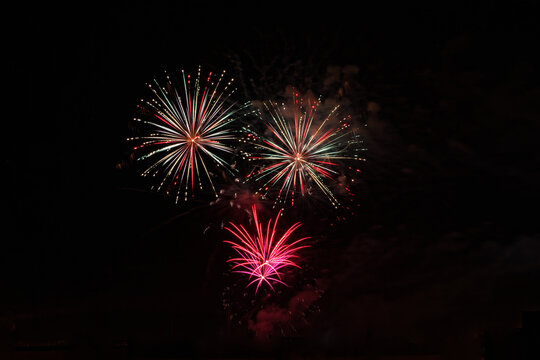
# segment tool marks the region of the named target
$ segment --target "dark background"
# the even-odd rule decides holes
[[[491,359],[522,358],[538,349],[538,311],[540,307],[540,236],[538,224],[540,166],[538,146],[539,113],[537,8],[532,1],[496,6],[452,3],[426,6],[333,2],[323,3],[144,3],[21,6],[5,13],[4,28],[8,102],[4,104],[2,167],[3,206],[1,251],[0,344],[4,357],[26,359],[77,358],[223,358],[256,357],[299,358],[408,356],[412,358]],[[284,90],[287,84],[333,96],[339,88],[360,120],[368,124],[363,135],[368,149],[357,188],[359,208],[352,217],[329,228],[329,219],[312,218],[305,212],[300,216],[316,242],[306,254],[307,265],[298,284],[268,300],[223,290],[235,281],[228,277],[220,218],[236,218],[238,210],[210,207],[205,201],[178,205],[150,191],[125,163],[130,156],[125,141],[137,101],[145,90],[144,83],[167,68],[195,69],[197,65],[216,70],[226,68],[239,75],[240,93],[251,97]],[[293,315],[285,320],[280,317],[287,308]]]

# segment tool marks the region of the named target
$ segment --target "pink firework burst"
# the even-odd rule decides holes
[[[305,237],[294,241],[290,241],[295,230],[301,226],[300,221],[294,224],[280,236],[276,236],[276,230],[281,211],[279,212],[274,221],[270,218],[265,229],[259,220],[257,214],[256,207],[254,204],[252,208],[256,233],[252,236],[242,225],[238,226],[230,222],[232,228],[226,227],[239,241],[235,242],[226,240],[225,242],[230,244],[239,256],[228,260],[230,262],[234,263],[233,270],[238,273],[248,274],[251,281],[246,287],[256,283],[256,293],[263,283],[267,284],[274,290],[272,283],[278,283],[288,286],[282,279],[282,269],[289,266],[300,268],[293,260],[298,257],[296,254],[298,250],[309,246],[305,245],[297,245],[310,237]]]

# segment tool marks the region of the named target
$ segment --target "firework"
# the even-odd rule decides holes
[[[216,80],[211,72],[201,80],[201,67],[195,78],[181,70],[181,81],[166,73],[166,79],[163,87],[155,80],[147,85],[152,95],[150,99],[142,99],[138,106],[143,118],[134,118],[149,132],[146,136],[128,138],[138,144],[132,149],[142,153],[137,160],[150,162],[149,166],[142,172],[143,176],[158,177],[157,191],[164,189],[167,193],[176,192],[176,203],[184,191],[184,200],[188,199],[189,192],[193,196],[195,188],[203,189],[203,179],[207,179],[213,192],[218,197],[212,178],[210,163],[231,172],[231,168],[222,154],[231,153],[232,149],[225,143],[235,138],[229,126],[241,108],[230,102],[230,97],[235,91],[230,87],[234,79],[226,80],[224,70]]]
[[[274,221],[270,219],[265,229],[259,220],[257,214],[256,206],[254,205],[252,209],[255,228],[255,234],[251,235],[242,225],[238,226],[231,222],[230,223],[231,228],[227,227],[225,228],[237,238],[238,242],[227,241],[237,253],[239,257],[231,258],[227,261],[234,263],[233,268],[235,272],[248,274],[250,281],[247,286],[256,284],[256,293],[263,282],[267,284],[274,290],[272,283],[278,283],[286,285],[282,279],[282,269],[291,266],[300,268],[294,261],[298,250],[307,246],[298,244],[310,237],[305,237],[291,242],[290,240],[295,230],[302,225],[298,221],[280,236],[276,236],[276,230],[281,211],[279,212]]]
[[[293,206],[296,195],[304,196],[312,193],[313,189],[319,189],[328,199],[335,208],[340,204],[329,182],[336,182],[336,177],[340,175],[340,163],[345,160],[363,160],[358,153],[359,149],[355,145],[359,143],[358,137],[350,129],[350,116],[339,118],[338,112],[339,106],[334,107],[324,119],[316,124],[317,110],[321,103],[320,99],[303,101],[295,92],[293,107],[288,107],[272,101],[264,102],[264,111],[257,112],[269,131],[269,136],[260,135],[249,129],[247,137],[255,142],[256,152],[247,154],[249,160],[259,161],[263,163],[258,169],[251,172],[246,178],[253,179],[263,184],[257,192],[266,198],[272,188],[276,194],[276,203],[285,203],[289,197]]]

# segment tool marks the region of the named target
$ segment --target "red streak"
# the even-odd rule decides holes
[[[176,128],[173,125],[163,118],[156,114],[153,115],[168,125],[173,128]]]

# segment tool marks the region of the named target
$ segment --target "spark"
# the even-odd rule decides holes
[[[310,237],[306,237],[290,242],[294,232],[302,224],[298,221],[280,236],[276,236],[276,230],[281,211],[279,211],[274,221],[270,219],[267,224],[266,228],[264,228],[258,217],[255,204],[252,208],[255,228],[255,232],[252,236],[243,225],[236,225],[230,221],[230,227],[224,227],[239,240],[236,242],[226,240],[238,254],[238,256],[227,261],[234,263],[233,270],[238,273],[248,274],[250,281],[247,286],[256,284],[255,294],[264,282],[275,292],[273,283],[278,283],[287,286],[282,279],[282,269],[289,266],[300,268],[293,260],[297,257],[296,253],[299,249],[307,247],[307,245],[297,245]]]

